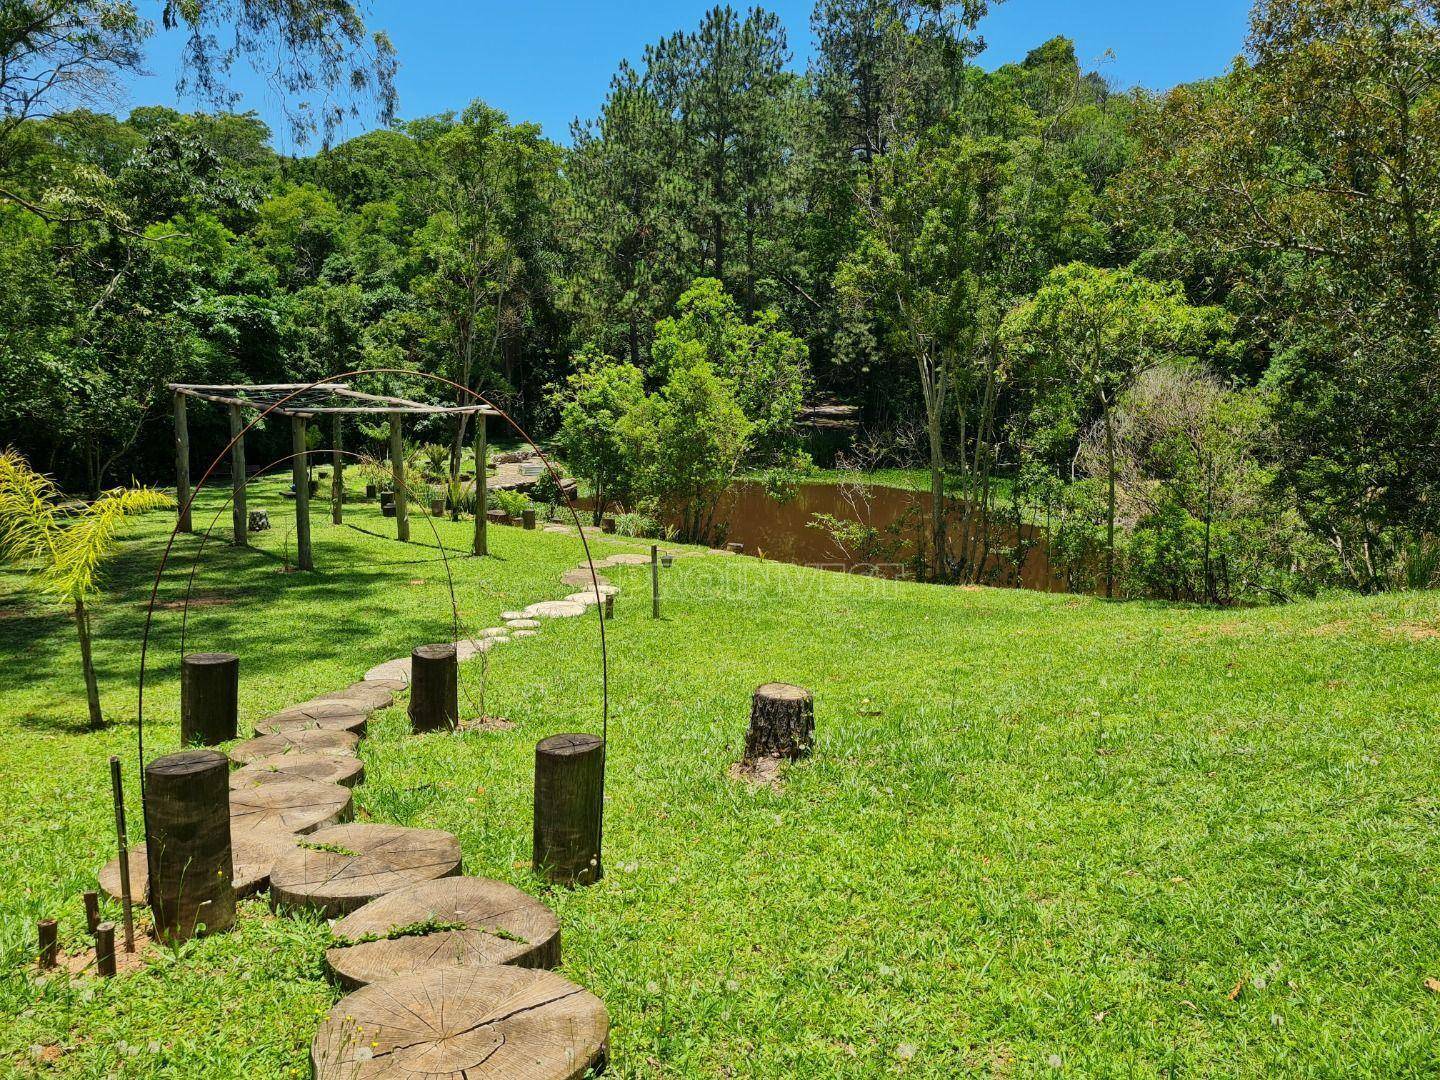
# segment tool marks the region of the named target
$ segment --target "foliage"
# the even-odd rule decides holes
[[[531,500],[525,493],[511,489],[502,488],[490,491],[487,496],[489,504],[493,507],[501,510],[512,519],[519,519],[524,511],[534,508]]]
[[[625,418],[645,397],[641,370],[628,363],[620,363],[594,352],[580,354],[575,361],[576,370],[552,399],[560,417],[555,441],[570,470],[589,484],[594,506],[594,520],[597,525],[612,504],[623,502],[633,494],[636,482],[636,466],[632,445],[621,425]]]

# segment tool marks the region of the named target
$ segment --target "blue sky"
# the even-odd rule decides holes
[[[693,28],[715,0],[591,3],[574,0],[533,0],[527,3],[475,3],[462,0],[370,0],[370,22],[389,31],[398,49],[401,116],[413,117],[461,107],[478,96],[519,120],[537,120],[551,138],[566,140],[571,118],[594,116],[620,59],[638,62],[645,45],[676,30]],[[995,7],[980,29],[990,47],[980,60],[987,67],[1021,58],[1037,44],[1060,33],[1075,40],[1082,61],[1100,67],[1115,83],[1159,89],[1222,72],[1242,47],[1250,0],[1009,0]],[[150,75],[130,80],[121,113],[139,104],[185,105],[174,97],[179,36],[158,31],[149,48]],[[813,0],[774,0],[763,5],[779,14],[787,29],[796,67],[803,70],[812,46],[808,23]],[[288,149],[279,102],[254,78],[238,71],[234,83],[246,93],[244,108],[254,108],[273,125],[280,148]],[[157,18],[157,0],[142,0],[142,12]],[[358,134],[368,125],[357,120],[346,134]]]

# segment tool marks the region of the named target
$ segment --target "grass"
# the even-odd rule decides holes
[[[368,780],[355,791],[362,818],[448,829],[460,836],[467,872],[508,880],[552,903],[563,923],[563,974],[599,994],[613,1017],[613,1074],[622,1077],[805,1077],[1422,1075],[1440,1070],[1440,998],[1423,984],[1440,973],[1440,738],[1436,731],[1440,602],[1429,593],[1343,599],[1239,612],[871,581],[746,558],[680,558],[664,575],[664,619],[650,620],[645,567],[606,571],[622,587],[610,633],[610,748],[604,881],[580,892],[546,891],[528,871],[534,741],[555,732],[599,728],[597,622],[563,619],[462,668],[462,699],[512,720],[513,730],[410,738],[400,707],[376,715],[363,748]],[[304,1077],[310,1037],[337,994],[322,978],[324,924],[270,917],[262,899],[242,902],[238,929],[161,957],[147,972],[110,981],[33,978],[25,967],[37,916],[61,915],[65,947],[81,944],[81,896],[112,847],[106,757],[121,753],[133,773],[135,671],[144,603],[169,518],[154,515],[127,545],[98,613],[97,651],[110,729],[87,733],[73,628],[14,576],[0,578],[0,991],[0,1072],[73,1076]],[[352,681],[372,665],[449,634],[449,596],[438,550],[394,543],[373,506],[353,507],[343,528],[315,518],[317,575],[279,574],[287,505],[270,484],[254,499],[278,526],[247,552],[212,543],[201,561],[186,647],[240,653],[243,720]],[[452,562],[462,619],[478,629],[505,609],[564,594],[557,575],[580,559],[577,539],[495,528],[495,558]],[[815,691],[818,746],[777,791],[738,786],[725,775],[742,742],[750,690],[765,680],[797,681]],[[175,748],[179,612],[158,616],[146,708],[147,747]],[[463,551],[470,525],[435,522],[449,544]],[[199,541],[181,537],[175,570],[186,570]],[[167,603],[184,593],[178,573],[161,590]],[[414,517],[414,537],[430,542],[429,520]]]

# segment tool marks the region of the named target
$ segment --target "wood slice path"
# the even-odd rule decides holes
[[[497,964],[550,969],[559,964],[561,924],[551,910],[522,891],[505,883],[484,878],[450,877],[405,888],[375,899],[335,924],[332,930],[340,945],[326,951],[327,966],[340,985],[352,989],[385,978],[451,965],[471,966]],[[426,925],[435,928],[425,932],[405,932]]]
[[[359,758],[343,754],[282,754],[260,760],[244,766],[231,773],[229,781],[231,790],[241,790],[270,784],[301,780],[355,787],[364,780],[364,766]]]
[[[231,837],[239,837],[250,829],[274,827],[302,834],[312,832],[319,828],[349,821],[353,815],[353,803],[350,789],[339,784],[318,782],[311,780],[293,780],[234,790],[230,794]]]
[[[238,744],[229,750],[228,755],[235,764],[246,765],[280,755],[294,755],[322,753],[355,755],[360,736],[350,732],[331,730],[303,730],[283,732],[254,738]]]
[[[603,1069],[608,1047],[609,1020],[603,1004],[592,994],[549,971],[502,966],[446,967],[372,984],[343,998],[331,1009],[312,1045],[312,1074],[315,1080],[372,1080],[425,1077],[434,1080],[578,1080],[592,1069]]]
[[[271,870],[271,903],[278,908],[308,908],[328,917],[345,914],[380,896],[406,886],[460,873],[461,855],[458,839],[446,831],[364,823],[339,825],[321,829],[308,837],[304,845],[284,855]]]
[[[232,838],[233,881],[237,897],[245,897],[264,890],[268,887],[272,867],[279,857],[296,846],[299,838],[295,833],[283,829],[255,827]],[[132,898],[139,903],[146,903],[148,896],[148,847],[142,843],[129,849],[130,882]],[[99,884],[102,890],[117,900],[122,897],[118,857],[109,862],[99,873]]]

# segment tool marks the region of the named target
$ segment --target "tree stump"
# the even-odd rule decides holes
[[[259,510],[255,511],[249,511],[247,527],[249,532],[260,532],[269,530],[271,526],[268,516],[268,512],[264,510]]]
[[[353,787],[364,780],[364,766],[359,758],[346,754],[307,754],[279,755],[246,765],[230,774],[229,782],[232,792],[271,784],[297,781],[301,780]]]
[[[754,693],[749,728],[747,732],[743,762],[748,764],[764,757],[795,759],[809,752],[814,734],[813,697],[809,691],[794,685],[779,683],[761,685]]]
[[[592,884],[602,878],[601,847],[605,745],[600,737],[587,734],[559,734],[537,743],[535,762],[533,868],[550,882],[569,885]]]
[[[504,966],[480,967],[447,967],[373,984],[344,997],[332,1008],[311,1045],[312,1076],[317,1080],[344,1080],[417,1077],[476,1080],[577,1080],[605,1069],[609,1024],[605,1007],[598,998],[553,972]]]
[[[561,924],[549,908],[511,885],[483,878],[451,877],[405,888],[378,898],[336,923],[331,929],[340,944],[326,952],[326,964],[341,986],[351,990],[381,979],[418,973],[442,966],[478,966],[504,964],[530,968],[554,968],[559,962]],[[412,932],[414,928],[428,926],[428,932]]]
[[[167,943],[184,942],[203,929],[207,932],[226,931],[234,925],[235,896],[229,809],[228,762],[224,755],[210,749],[177,752],[154,760],[145,767],[144,803],[150,894],[156,937]]]
[[[302,846],[280,857],[271,871],[271,903],[277,908],[308,908],[328,917],[346,914],[383,895],[414,884],[458,874],[462,860],[458,839],[444,831],[374,824],[345,824],[322,829],[301,841]]]
[[[744,550],[744,544],[737,542],[731,542],[726,545],[727,550],[735,554],[741,554]]]
[[[278,828],[299,834],[309,833],[323,827],[349,821],[353,815],[353,804],[350,789],[338,784],[321,783],[310,780],[294,780],[229,791],[232,836],[240,837],[247,830],[255,828]]]
[[[412,652],[410,698],[408,712],[413,733],[418,734],[434,731],[451,731],[457,726],[459,717],[456,647],[452,644],[440,643],[416,647]]]
[[[486,510],[486,517],[489,524],[508,525],[510,520],[509,515],[504,509],[496,508]]]
[[[263,891],[268,887],[271,868],[281,853],[297,846],[299,835],[287,830],[253,828],[234,836],[232,846],[235,896],[241,898]],[[129,862],[132,902],[144,904],[148,902],[148,847],[143,843],[129,850]],[[109,862],[98,874],[99,887],[117,901],[122,898],[118,856]]]
[[[325,753],[355,756],[360,737],[352,733],[338,730],[303,730],[282,732],[250,739],[231,748],[228,753],[231,760],[241,766],[280,755]]]
[[[211,746],[235,739],[238,731],[238,657],[231,653],[208,652],[190,654],[183,657],[181,675],[181,742],[184,747],[199,745]]]
[[[522,510],[522,527],[526,530],[534,530],[536,526],[536,510],[529,508]]]

